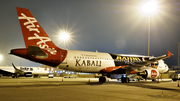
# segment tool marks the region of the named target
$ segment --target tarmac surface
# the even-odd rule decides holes
[[[99,83],[97,78],[64,78],[60,77],[50,78],[43,77],[45,78],[20,78],[16,79],[8,78],[0,78],[0,101],[180,101],[180,87],[178,87],[178,82],[173,82],[169,80],[165,80],[158,82],[160,83],[155,82],[145,81],[134,81],[130,83],[122,83],[116,80],[111,80],[110,78],[107,82],[103,83]]]

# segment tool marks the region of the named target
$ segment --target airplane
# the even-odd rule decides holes
[[[164,63],[163,59],[168,58],[174,54],[170,53],[167,49],[167,54],[157,57],[148,56],[136,55],[116,54],[110,53],[105,53],[96,51],[96,52],[85,51],[69,50],[60,48],[55,45],[43,29],[35,18],[28,9],[16,7],[17,12],[24,40],[26,47],[27,48],[12,49],[9,53],[35,62],[36,62],[50,66],[54,67],[58,67],[58,68],[71,71],[89,73],[101,73],[102,75],[103,76],[99,77],[99,82],[106,82],[107,78],[108,77],[112,79],[120,79],[121,75],[122,77],[120,82],[125,83],[129,82],[129,77],[133,75],[137,75],[141,76],[146,79],[156,79],[159,75],[159,73],[165,73],[169,70],[168,66]],[[122,74],[126,74],[126,77],[123,78]]]
[[[17,78],[21,76],[26,77],[32,77],[33,75],[34,79],[36,77],[40,77],[42,75],[48,75],[49,73],[49,71],[47,70],[44,69],[46,68],[38,67],[26,67],[22,66],[24,67],[20,66],[16,67],[12,62],[12,66],[0,66],[0,71],[1,77],[4,76],[12,76],[12,78]]]

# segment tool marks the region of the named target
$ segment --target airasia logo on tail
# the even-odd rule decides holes
[[[37,29],[41,26],[33,24],[38,21],[33,17],[28,17],[23,13],[21,13],[21,16],[17,17],[20,19],[18,20],[25,19],[28,21],[26,22],[24,22],[23,25],[27,27],[26,28],[31,32],[32,31],[36,32],[34,34],[34,36],[32,36],[28,37],[28,40],[35,40],[36,39],[40,41],[36,42],[36,46],[37,45],[42,49],[47,50],[50,54],[55,55],[57,52],[58,51],[53,48],[50,48],[48,44],[45,43],[50,41],[52,40],[48,37],[40,36],[36,33],[40,33],[39,29]]]
[[[156,70],[151,70],[151,78],[156,78],[158,74]]]
[[[29,28],[29,31],[34,31],[38,33],[39,33],[41,32],[37,29],[39,28],[35,28],[40,26],[39,25],[35,26],[34,23],[38,21],[36,19],[32,17],[28,17],[23,13],[21,13],[22,16],[17,17],[20,19],[26,19],[27,21],[28,22],[24,22],[24,26],[25,25],[28,30]]]

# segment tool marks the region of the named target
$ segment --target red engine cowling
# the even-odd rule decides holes
[[[138,75],[143,77],[145,79],[154,79],[158,77],[159,75],[159,73],[157,69],[147,69],[143,72],[139,72]]]

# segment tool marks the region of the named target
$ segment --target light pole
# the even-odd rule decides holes
[[[180,42],[178,42],[178,68],[180,71],[180,66],[179,68],[180,64]]]
[[[148,56],[150,56],[150,38],[151,26],[151,15],[149,13],[149,17],[147,18],[149,18],[148,27]]]
[[[159,6],[157,0],[148,0],[145,2],[144,3],[141,8],[142,12],[146,14],[148,14],[148,57],[150,54],[150,40],[151,26],[151,16],[156,13],[158,12]]]

